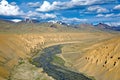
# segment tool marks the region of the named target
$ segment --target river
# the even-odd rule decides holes
[[[42,67],[44,71],[45,72],[50,76],[51,76],[56,80],[93,80],[89,78],[80,73],[79,73],[72,71],[66,67],[65,66],[61,66],[53,64],[53,60],[55,55],[58,54],[62,53],[61,52],[61,47],[63,46],[59,45],[55,45],[55,46],[48,47],[43,49],[40,53],[41,53],[40,56],[39,56],[35,58],[34,58],[32,63],[36,65],[38,67]]]

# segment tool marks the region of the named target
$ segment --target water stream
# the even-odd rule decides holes
[[[55,45],[55,46],[48,47],[42,50],[41,55],[40,56],[33,59],[33,64],[34,64],[38,67],[42,67],[44,71],[45,72],[50,76],[51,76],[56,80],[93,80],[89,78],[80,73],[75,72],[68,69],[66,68],[68,67],[62,66],[61,66],[53,64],[53,59],[56,54],[60,54],[61,52],[61,47],[63,46],[59,45]]]

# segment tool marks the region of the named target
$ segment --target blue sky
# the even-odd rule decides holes
[[[76,24],[83,23],[92,23],[94,24],[102,22],[105,23],[112,25],[120,25],[120,0],[0,0],[0,19],[5,19],[14,20],[18,21],[25,18],[36,19],[42,21],[62,21],[68,23],[72,23]]]

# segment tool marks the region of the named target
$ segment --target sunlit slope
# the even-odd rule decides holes
[[[113,39],[100,43],[97,44],[92,47],[92,50],[90,47],[90,51],[89,49],[86,54],[80,59],[76,62],[78,62],[80,63],[74,66],[77,68],[79,68],[79,70],[85,72],[89,75],[94,75],[97,80],[120,80],[120,75],[119,77],[120,71],[120,67],[119,69],[120,65],[120,39],[119,37],[114,39]],[[80,65],[83,64],[83,66]],[[84,61],[84,65],[83,63]]]
[[[90,76],[96,77],[94,78],[97,80],[120,80],[120,75],[119,77],[120,71],[120,67],[119,69],[120,65],[120,36],[116,36],[118,37],[113,37],[109,39],[104,40],[96,42],[95,41],[83,43],[68,45],[64,46],[62,50],[63,52],[61,57],[66,61],[66,65],[73,68],[74,69]]]

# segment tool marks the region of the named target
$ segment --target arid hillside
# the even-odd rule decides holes
[[[103,47],[104,45],[107,46],[108,45],[108,47],[107,47],[109,49],[109,45],[111,46],[116,46],[116,44],[119,44],[117,42],[120,40],[116,39],[113,41],[111,40],[113,42],[107,41],[105,43],[99,43],[99,42],[105,41],[107,39],[113,38],[114,36],[117,36],[116,33],[113,33],[106,32],[95,29],[93,27],[88,28],[88,27],[84,28],[83,30],[82,28],[78,28],[67,27],[59,24],[56,24],[52,26],[58,26],[54,28],[50,26],[51,24],[46,24],[46,23],[40,25],[40,24],[37,24],[33,26],[32,24],[13,24],[13,23],[6,23],[7,22],[1,21],[0,24],[2,25],[0,26],[0,80],[6,80],[6,79],[9,79],[10,76],[13,69],[15,69],[15,66],[16,66],[22,63],[22,61],[31,59],[37,53],[44,48],[52,45],[57,45],[57,44],[68,44],[68,43],[76,43],[81,45],[83,43],[83,45],[87,44],[87,42],[90,48],[90,50],[89,49],[87,49],[89,51],[85,53],[86,55],[83,56],[81,59],[76,53],[73,57],[71,57],[69,56],[69,60],[67,62],[69,62],[69,60],[70,60],[74,58],[74,56],[77,56],[75,57],[76,60],[73,60],[76,61],[74,62],[75,63],[73,67],[75,67],[76,69],[78,69],[84,73],[85,72],[86,74],[91,74],[92,76],[96,76],[96,75],[99,76],[100,74],[99,73],[95,75],[94,73],[93,74],[91,74],[91,71],[94,71],[92,67],[90,67],[90,71],[84,71],[84,69],[87,70],[87,64],[90,64],[90,66],[92,66],[91,64],[94,62],[94,64],[101,64],[99,61],[98,57],[100,57],[100,55],[97,56],[95,53],[92,52],[95,52],[95,50],[96,50],[97,54],[99,54],[101,51],[105,51],[98,47],[94,47],[90,46],[91,44],[94,44],[97,43],[97,46],[98,44],[101,44]],[[109,65],[108,63],[109,63],[108,57],[104,61],[102,61],[102,70],[101,70],[102,73],[102,70],[103,70],[104,73],[104,70],[108,70],[108,69],[111,70],[110,66],[106,68],[106,65]],[[111,65],[116,66],[118,64],[118,60],[112,60],[112,62]],[[81,51],[82,49],[85,49],[84,46],[81,46],[82,47],[77,49],[78,52]],[[86,68],[84,67],[84,69],[82,69],[81,64],[84,62],[84,64],[86,66]],[[103,54],[104,56],[106,55],[108,55],[108,52],[110,52],[110,50],[109,51],[106,51],[107,53],[104,53],[102,52],[101,54]],[[92,56],[96,55],[97,57],[93,59],[91,58]],[[74,48],[75,46],[73,46],[73,48],[71,50],[73,50],[75,52],[76,49]],[[113,57],[113,59],[115,58],[112,56],[112,54],[109,53],[109,55]],[[63,57],[65,57],[65,58],[68,57],[67,55],[66,57],[63,55]],[[110,47],[110,49],[114,48],[114,47]],[[110,43],[109,45],[107,44],[107,42]],[[97,58],[97,63],[95,63],[96,62],[96,58]],[[93,60],[93,62],[91,63],[91,60]],[[115,49],[118,49],[118,48],[115,48]],[[114,50],[111,53],[114,52]],[[67,50],[66,48],[65,50]],[[116,53],[117,54],[116,57],[118,54]],[[89,57],[87,57],[88,55]],[[88,58],[90,59],[88,60]],[[85,62],[87,62],[86,64]],[[105,63],[104,65],[103,63]],[[107,50],[107,49],[104,49]],[[100,51],[99,50],[100,49]],[[94,67],[94,65],[93,66]]]
[[[119,70],[120,64],[120,38],[119,38],[120,36],[115,36],[117,37],[113,37],[102,41],[94,42],[95,41],[85,43],[73,44],[64,46],[62,50],[63,51],[62,55],[59,55],[66,61],[66,65],[73,68],[74,69],[85,74],[91,76],[95,76],[93,77],[97,80],[120,80],[120,75],[119,77],[120,72],[120,68]]]
[[[0,37],[0,65],[1,63],[0,68],[0,76],[3,78],[8,78],[8,77],[10,73],[10,72],[15,65],[18,64],[21,59],[25,59],[30,58],[30,57],[35,55],[35,53],[46,46],[55,45],[55,44],[68,43],[76,43],[86,40],[91,40],[93,39],[100,40],[105,38],[103,34],[98,34],[100,36],[97,36],[97,34],[90,33],[52,33],[36,34],[31,34],[33,33],[25,34],[2,34],[1,32]],[[110,36],[109,33],[108,36]]]
[[[119,37],[109,40],[96,44],[89,48],[89,49],[85,55],[84,53],[84,56],[75,62],[80,63],[74,66],[77,68],[79,68],[79,72],[80,71],[87,73],[88,75],[95,76],[96,79],[99,80],[120,80],[120,75],[119,77],[120,71],[120,67],[119,69],[120,65],[120,39]]]

